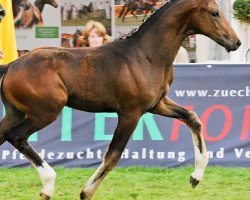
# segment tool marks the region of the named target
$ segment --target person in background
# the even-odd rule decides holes
[[[0,58],[1,60],[4,56],[4,53],[2,49],[0,49]]]
[[[107,31],[105,27],[99,22],[94,21],[91,21],[87,22],[85,29],[82,33],[83,38],[87,47],[96,47],[100,46],[109,42],[110,38],[110,37],[107,33]]]

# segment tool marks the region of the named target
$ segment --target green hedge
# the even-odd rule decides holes
[[[234,17],[239,20],[247,23],[250,23],[250,0],[236,0],[233,5],[234,13]]]

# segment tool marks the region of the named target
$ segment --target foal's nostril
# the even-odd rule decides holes
[[[241,41],[239,39],[236,44],[237,50],[241,45]]]

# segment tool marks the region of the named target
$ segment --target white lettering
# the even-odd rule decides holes
[[[250,158],[250,151],[247,151],[245,154],[246,158]]]
[[[238,150],[240,149],[234,149],[235,154],[237,158],[240,158],[243,152],[243,149]]]
[[[178,162],[184,162],[185,160],[185,152],[179,152],[178,155]]]
[[[84,158],[83,154],[84,156],[84,152],[77,152],[76,157],[79,159],[83,159]]]
[[[54,159],[54,152],[50,152],[47,154],[47,158],[50,159]]]
[[[129,150],[127,149],[125,149],[122,154],[121,158],[124,159],[128,159],[129,157]]]
[[[58,152],[57,160],[58,159],[63,159],[64,153],[65,152]]]
[[[24,155],[22,154],[20,154],[19,157],[21,160],[25,160],[26,159]]]
[[[86,154],[86,158],[89,159],[93,159],[94,157],[94,152],[89,149],[91,148],[87,148]]]
[[[98,149],[100,150],[97,150],[97,159],[102,159],[102,150]]]
[[[250,96],[250,90],[249,86],[246,86],[246,95],[247,97]]]
[[[149,157],[150,159],[154,159],[154,150],[150,150],[149,153]]]
[[[74,159],[74,152],[67,152],[66,157],[68,159]]]
[[[220,97],[219,92],[221,91],[219,90],[214,90],[214,95],[212,96],[216,97]]]
[[[133,152],[132,155],[132,159],[139,159],[139,153],[137,152]]]
[[[224,148],[219,148],[221,149],[217,152],[216,153],[216,157],[220,159],[223,158],[224,158]]]
[[[142,159],[146,159],[146,148],[142,148]]]
[[[10,155],[10,151],[8,150],[3,150],[2,153],[2,158],[3,160],[8,159],[6,158]]]

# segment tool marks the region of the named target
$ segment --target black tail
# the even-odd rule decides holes
[[[9,64],[5,64],[7,65],[0,65],[0,80],[5,73],[6,75],[7,69],[8,71]]]

